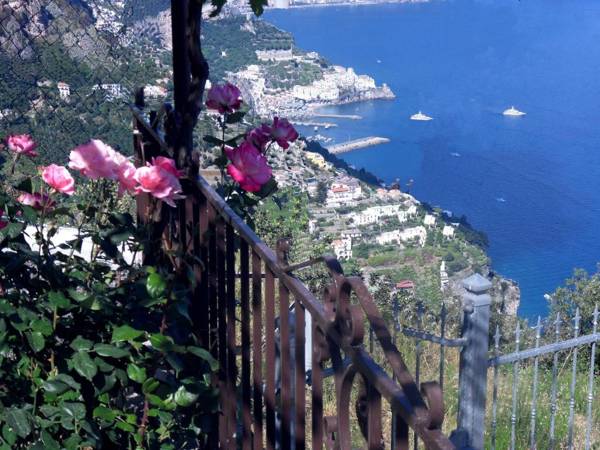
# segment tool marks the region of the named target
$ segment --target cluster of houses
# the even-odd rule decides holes
[[[358,180],[350,177],[343,177],[332,183],[327,194],[326,206],[332,208],[343,206],[355,205],[357,201],[363,199],[363,190]]]
[[[113,101],[126,98],[130,95],[128,89],[121,84],[117,83],[103,83],[92,86],[92,91],[102,93],[107,101]],[[67,101],[69,100],[72,94],[72,89],[70,85],[64,81],[54,82],[50,80],[37,81],[38,88],[57,89],[60,99]],[[150,98],[166,98],[168,94],[167,88],[160,84],[156,85],[149,85],[145,86],[144,91],[145,95]],[[156,80],[158,82],[164,80]]]

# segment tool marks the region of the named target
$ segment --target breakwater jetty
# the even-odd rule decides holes
[[[390,139],[382,137],[366,137],[334,145],[328,147],[329,152],[332,154],[339,154],[382,144],[389,143]]]
[[[301,126],[318,127],[322,127],[327,129],[330,128],[338,127],[338,124],[330,122],[326,122],[304,121],[293,121],[294,125]]]
[[[313,117],[323,118],[342,119],[357,120],[361,120],[363,116],[357,115],[333,114],[317,113],[313,113],[312,116]]]

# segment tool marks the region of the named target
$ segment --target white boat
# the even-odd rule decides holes
[[[457,152],[453,152],[449,154],[452,156],[455,157],[459,158],[457,157],[461,157],[461,154]]]
[[[512,108],[506,109],[503,113],[503,115],[517,117],[525,115],[527,113],[518,110],[512,106],[510,107]]]
[[[418,113],[414,114],[410,117],[411,120],[418,121],[428,121],[432,120],[432,117],[426,115],[419,111]]]
[[[503,197],[499,197],[495,199],[497,200],[497,201],[501,203],[505,203],[506,201]]]

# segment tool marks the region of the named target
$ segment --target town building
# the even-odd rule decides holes
[[[424,220],[423,222],[425,226],[431,227],[435,226],[436,222],[436,217],[432,215],[428,214],[426,216],[425,214]]]
[[[449,225],[445,225],[442,231],[443,236],[446,238],[451,239],[454,237],[455,233],[455,229],[454,227]]]
[[[58,82],[57,84],[57,88],[59,92],[59,95],[61,99],[65,100],[69,98],[71,93],[70,89],[70,85],[64,82]]]
[[[165,87],[156,85],[150,85],[144,87],[144,93],[147,97],[152,98],[158,98],[162,99],[166,97],[168,93],[167,89]]]
[[[344,237],[341,239],[335,240],[332,242],[332,246],[337,259],[347,259],[352,258],[352,239],[349,237]]]
[[[326,203],[328,207],[338,207],[344,205],[348,205],[362,198],[363,194],[362,188],[360,184],[356,179],[349,178],[342,181],[334,182],[328,190]]]

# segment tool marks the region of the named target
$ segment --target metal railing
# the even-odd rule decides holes
[[[510,450],[518,449],[517,434],[518,400],[521,395],[519,379],[522,363],[533,360],[530,408],[529,447],[533,449],[540,448],[539,432],[546,433],[542,441],[547,441],[547,449],[559,448],[557,428],[557,418],[560,403],[558,398],[560,358],[571,359],[571,364],[567,406],[568,416],[566,426],[566,449],[580,448],[591,449],[593,444],[598,445],[598,440],[592,443],[592,434],[594,430],[593,409],[596,367],[596,347],[600,337],[598,330],[598,307],[596,306],[593,313],[591,334],[580,336],[581,315],[578,308],[573,319],[573,338],[563,339],[561,333],[561,324],[565,323],[558,312],[553,323],[555,330],[548,330],[548,335],[554,335],[554,342],[544,345],[539,345],[545,329],[539,317],[535,329],[535,347],[523,350],[521,348],[523,330],[518,322],[515,330],[514,341],[514,353],[500,355],[501,332],[497,327],[494,339],[494,356],[488,360],[488,365],[493,371],[492,411],[490,437],[490,446],[493,450],[497,447],[499,374],[501,366],[512,365],[511,411],[510,418]],[[550,422],[547,430],[540,430],[537,426],[540,388],[540,362],[543,357],[552,354],[550,392]],[[578,377],[585,370],[580,367],[579,352],[589,346],[589,365],[587,379],[584,433],[576,435],[575,424],[576,390]],[[577,437],[578,443],[574,442]]]
[[[220,448],[304,449],[310,443],[314,449],[330,448],[349,449],[356,445],[357,436],[352,434],[352,429],[360,429],[369,449],[408,448],[410,427],[428,449],[448,449],[455,448],[440,430],[443,419],[443,398],[437,383],[416,384],[362,280],[345,276],[337,260],[327,257],[323,259],[329,270],[331,282],[320,301],[295,277],[291,269],[304,266],[287,262],[285,243],[281,243],[277,253],[266,246],[211,187],[204,179],[200,178],[187,184],[187,197],[174,212],[164,206],[159,216],[147,217],[149,198],[139,197],[138,210],[142,220],[154,220],[158,226],[157,236],[167,240],[169,248],[193,254],[198,261],[194,269],[197,286],[192,315],[203,343],[222,364],[218,379],[223,411],[219,418],[218,435],[213,441]],[[169,148],[160,131],[145,120],[141,110],[134,108],[135,126],[135,146],[140,165]],[[374,361],[363,345],[365,322],[369,325],[383,350],[391,375]],[[331,363],[333,371],[335,399],[334,403],[335,415],[324,412],[323,370]],[[306,384],[305,323],[308,313],[312,321],[311,384]],[[393,432],[383,429],[383,401],[393,416]],[[276,377],[275,362],[280,354],[280,376]],[[294,323],[290,323],[290,307],[294,303]],[[351,399],[355,399],[355,413],[351,412]],[[356,390],[354,384],[355,378],[361,378]],[[307,410],[312,418],[307,427]],[[351,424],[354,414],[357,424]]]

